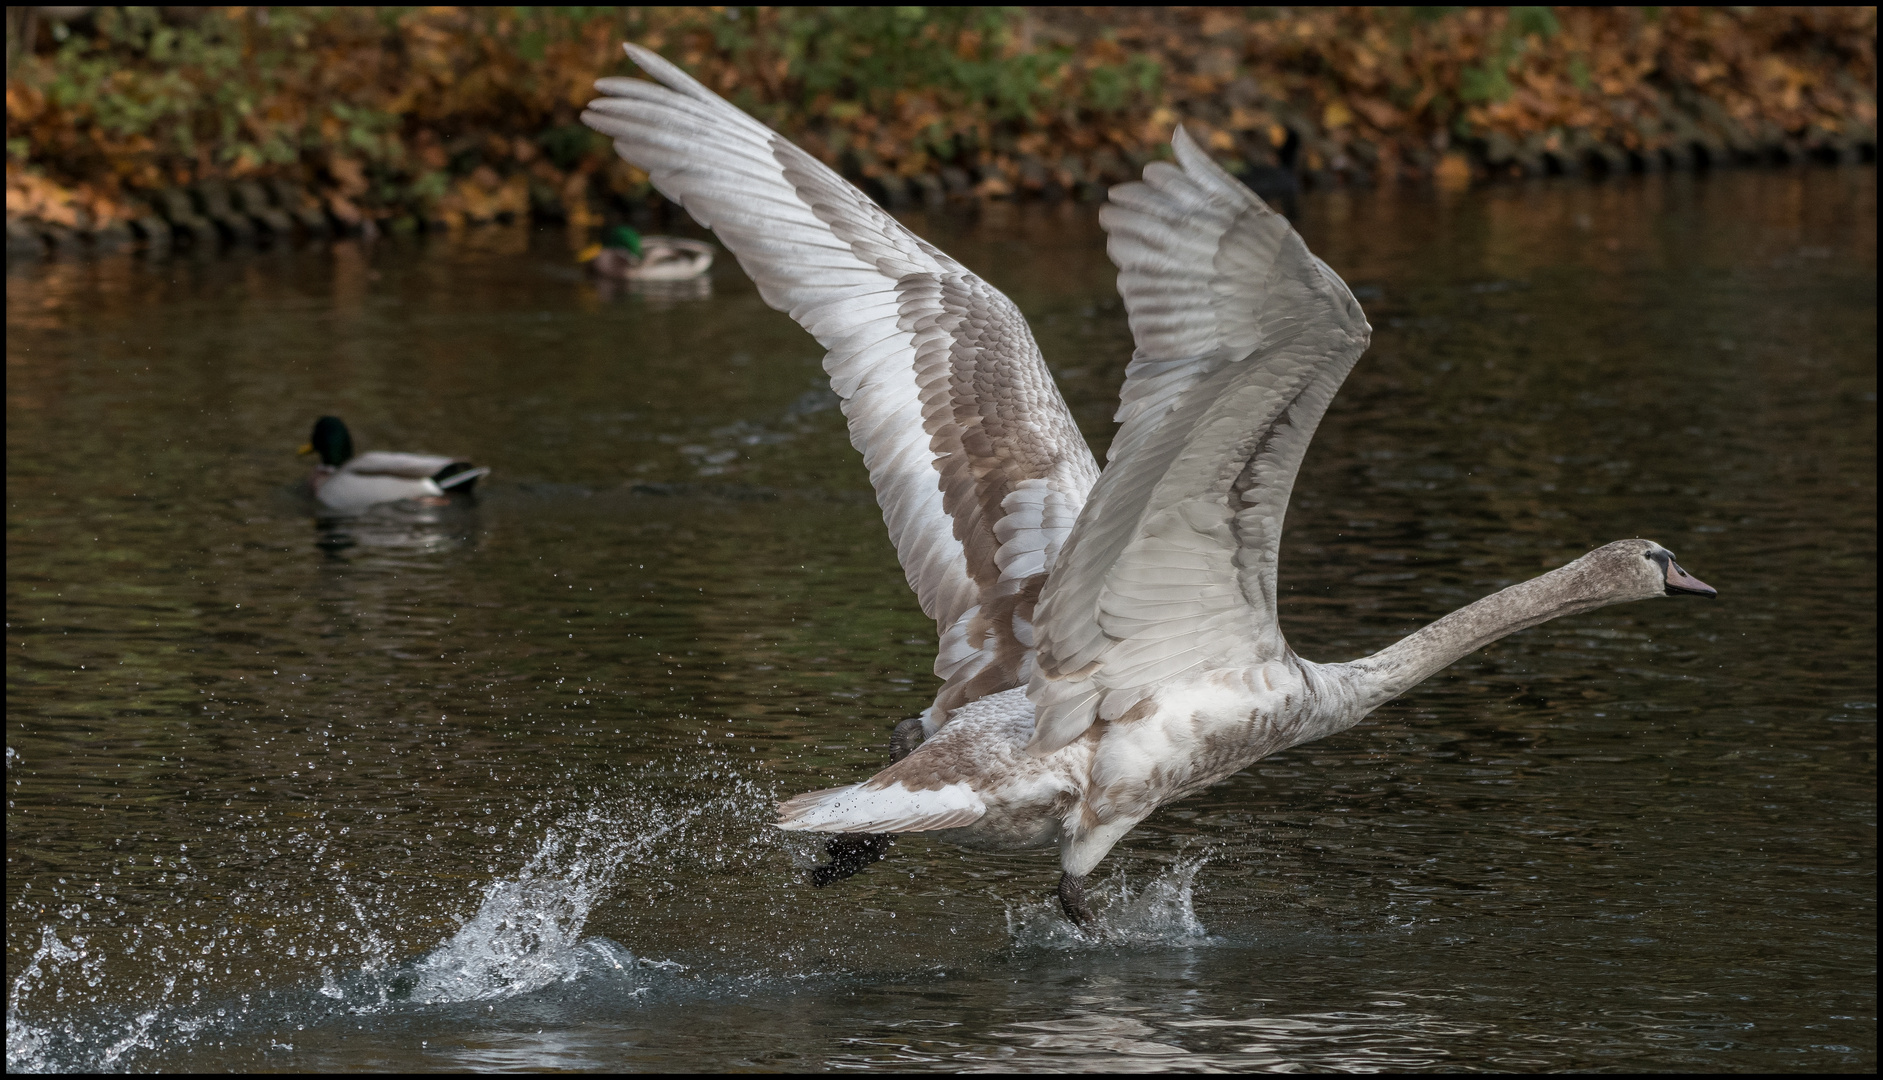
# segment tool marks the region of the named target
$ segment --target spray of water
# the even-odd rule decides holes
[[[1086,928],[1076,927],[1066,919],[1055,898],[1007,906],[1006,921],[1010,939],[1019,947],[1074,949],[1123,945],[1148,946],[1195,946],[1212,940],[1194,910],[1194,881],[1198,872],[1208,861],[1207,855],[1180,859],[1135,891],[1122,873],[1099,885],[1088,894],[1096,921]]]
[[[513,875],[487,885],[478,908],[448,939],[413,961],[395,963],[391,945],[375,931],[371,908],[339,881],[340,898],[352,908],[366,959],[351,973],[322,969],[320,983],[301,994],[283,993],[268,1016],[228,1000],[219,1005],[170,1003],[176,978],[167,979],[162,998],[135,1013],[83,1022],[68,1018],[35,1025],[27,1002],[44,986],[74,972],[93,981],[106,959],[83,935],[62,939],[54,928],[45,927],[40,945],[9,986],[7,1005],[7,1071],[98,1071],[135,1067],[138,1053],[180,1045],[218,1030],[315,1022],[324,1012],[371,1013],[383,1010],[502,1000],[586,979],[608,979],[638,994],[658,970],[680,968],[671,962],[642,960],[616,942],[583,934],[592,911],[609,893],[621,868],[647,856],[656,843],[677,841],[708,809],[701,807],[651,813],[624,807],[576,811],[549,828],[531,858]]]
[[[531,859],[514,878],[495,881],[487,889],[477,912],[449,939],[416,961],[399,983],[409,986],[409,1001],[436,1004],[506,998],[591,975],[623,972],[639,964],[629,951],[603,938],[583,939],[581,934],[596,903],[608,893],[620,866],[696,816],[698,810],[663,825],[632,827],[601,810],[588,810],[552,827]]]
[[[9,1073],[42,1067],[53,1039],[52,1031],[27,1023],[21,1006],[33,989],[42,981],[49,966],[62,963],[72,963],[80,960],[83,939],[75,939],[73,946],[63,942],[51,927],[42,930],[42,940],[29,962],[9,987],[6,1013],[6,1068]]]

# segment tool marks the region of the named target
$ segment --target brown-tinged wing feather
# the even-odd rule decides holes
[[[828,168],[647,49],[628,44],[629,56],[662,85],[624,78],[601,79],[583,122],[614,139],[620,156],[647,171],[656,188],[683,206],[733,253],[768,302],[802,324],[828,351],[824,363],[867,467],[899,557],[925,613],[936,620],[942,640],[935,671],[945,683],[927,720],[931,732],[961,703],[1027,682],[1033,662],[1032,606],[1098,471],[1017,309],[1006,297],[907,229]]]
[[[1282,522],[1297,469],[1328,402],[1367,344],[1371,330],[1345,283],[1307,249],[1293,228],[1179,130],[1173,141],[1179,163],[1147,166],[1143,182],[1118,186],[1101,212],[1137,346],[1121,396],[1120,433],[1037,609],[1040,654],[1029,692],[1039,715],[1030,752],[1047,753],[1074,740],[1097,718],[1117,719],[1161,683],[1207,668],[1256,664],[1285,654],[1275,610],[1276,563]]]

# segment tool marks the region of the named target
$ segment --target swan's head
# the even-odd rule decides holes
[[[1716,597],[1717,591],[1684,570],[1676,561],[1672,553],[1657,543],[1642,538],[1615,542],[1591,552],[1582,559],[1595,571],[1614,582],[1618,601],[1644,599],[1660,596],[1694,595],[1710,599]]]

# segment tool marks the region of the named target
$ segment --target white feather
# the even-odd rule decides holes
[[[1064,546],[1035,616],[1042,656],[1029,690],[1040,712],[1030,752],[1047,754],[1077,738],[1098,716],[1120,714],[1141,687],[1203,669],[1258,663],[1286,652],[1276,618],[1273,581],[1282,518],[1301,457],[1328,400],[1365,346],[1370,329],[1343,283],[1305,248],[1293,229],[1179,131],[1173,143],[1179,162],[1147,166],[1142,183],[1117,187],[1101,212],[1137,346],[1123,390],[1109,464]]]
[[[919,239],[830,170],[647,49],[629,45],[628,55],[662,85],[618,77],[597,81],[601,97],[582,115],[585,123],[612,138],[620,156],[647,170],[653,185],[714,231],[754,281],[766,302],[787,312],[826,347],[825,368],[866,466],[907,579],[944,639],[936,670],[950,673],[940,696],[954,703],[1015,685],[1015,644],[1002,626],[972,644],[956,633],[967,613],[1048,573],[1098,471],[1018,312],[1008,300],[933,246]],[[995,432],[991,460],[963,453],[964,426]],[[961,654],[965,647],[982,652],[976,661]],[[986,506],[1002,507],[991,521]],[[1008,668],[989,668],[997,656]]]
[[[877,788],[866,782],[797,796],[780,805],[778,826],[783,830],[837,833],[897,833],[956,828],[973,823],[986,812],[986,804],[967,783],[954,783],[936,789],[912,790],[899,783]]]

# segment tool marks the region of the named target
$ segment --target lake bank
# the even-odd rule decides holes
[[[652,45],[897,209],[950,201],[1094,199],[1159,155],[1179,122],[1265,196],[1311,187],[1414,183],[1460,188],[1518,176],[1623,174],[1756,163],[1875,160],[1875,9],[1489,9],[639,9],[607,14],[594,9],[90,9],[69,24],[9,8],[7,216],[10,254],[286,234],[444,230],[519,217],[582,228],[662,213],[658,195],[576,119],[596,77],[632,73],[618,46],[629,38]]]

